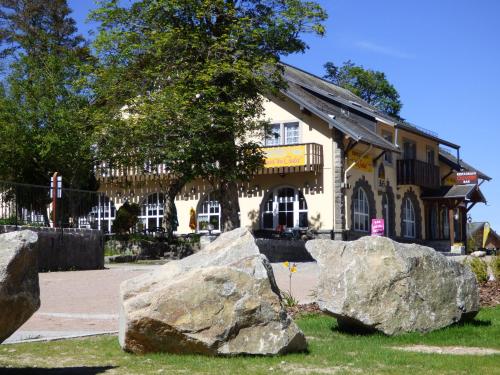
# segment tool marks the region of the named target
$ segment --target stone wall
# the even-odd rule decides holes
[[[19,230],[29,229],[37,232],[39,238],[36,246],[38,255],[39,272],[69,270],[85,270],[100,269],[104,268],[104,244],[102,232],[98,230],[84,229],[60,229],[20,226],[19,227],[4,225],[0,227],[0,233],[4,233]]]
[[[302,240],[274,239],[260,238],[256,238],[256,243],[260,252],[266,256],[270,262],[281,262],[285,261],[296,262],[305,262],[314,261],[310,254],[306,251],[305,244],[306,241]]]

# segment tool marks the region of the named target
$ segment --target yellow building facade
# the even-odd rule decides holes
[[[459,147],[428,132],[383,114],[350,93],[306,72],[285,65],[285,76],[289,87],[278,96],[268,99],[265,104],[265,115],[271,127],[270,134],[263,132],[259,140],[266,154],[265,165],[254,177],[250,183],[239,183],[240,224],[258,233],[291,231],[308,232],[318,237],[349,239],[371,234],[372,219],[384,219],[384,234],[393,238],[415,242],[424,241],[443,241],[448,245],[461,244],[465,237],[464,229],[469,206],[484,200],[477,184],[459,192],[461,196],[445,197],[449,190],[456,186],[455,173],[465,170],[476,170],[461,163],[458,153]],[[168,180],[168,172],[160,165],[146,171],[138,168],[128,170],[100,168],[98,174],[101,191],[106,194],[107,214],[102,214],[102,229],[110,229],[114,213],[127,200],[141,205],[142,228],[146,231],[161,227],[163,218],[163,192]],[[191,210],[196,211],[196,232],[218,231],[220,227],[220,206],[211,196],[212,187],[199,179],[186,185],[176,199],[178,234],[191,233]],[[442,149],[443,146],[455,149],[457,156]],[[478,172],[480,179],[489,180],[488,176]]]

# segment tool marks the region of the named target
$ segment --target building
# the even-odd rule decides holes
[[[468,224],[467,229],[468,243],[468,247],[470,251],[479,250],[500,250],[500,235],[493,230],[488,222],[473,222]]]
[[[464,246],[466,241],[466,227],[468,212],[477,203],[486,201],[478,186],[489,177],[460,160],[460,146],[440,138],[436,134],[390,117],[372,107],[350,92],[311,74],[291,66],[285,65],[285,76],[289,87],[278,97],[269,97],[264,108],[272,128],[272,135],[261,139],[266,155],[265,166],[255,176],[252,182],[239,185],[241,225],[262,232],[293,228],[312,231],[316,236],[340,239],[351,239],[370,234],[372,218],[384,219],[384,234],[397,240],[417,242],[425,241],[437,248],[449,249],[451,245]],[[114,212],[126,200],[140,204],[142,208],[141,220],[145,229],[160,227],[162,223],[163,209],[162,181],[168,178],[167,170],[161,164],[147,171],[135,167],[124,172],[121,168],[110,169],[103,165],[98,170],[101,191],[106,193],[107,217],[101,216],[102,228],[109,228]],[[220,211],[218,202],[212,199],[209,185],[200,180],[186,185],[175,201],[179,224],[178,233],[190,233],[189,220],[192,207],[197,213],[197,232],[220,229]],[[456,172],[472,172],[477,179],[457,184]],[[129,176],[126,188],[122,182],[125,174]]]

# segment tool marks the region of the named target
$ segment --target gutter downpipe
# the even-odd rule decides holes
[[[344,188],[345,189],[347,185],[347,173],[367,154],[372,150],[373,146],[374,145],[370,145],[370,147],[355,161],[344,171],[344,178],[343,182]],[[346,224],[345,229],[346,231],[350,230],[349,225],[348,214],[349,210],[347,208],[347,195],[345,191],[344,192],[344,202],[345,214]]]

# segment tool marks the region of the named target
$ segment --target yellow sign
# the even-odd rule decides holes
[[[352,163],[357,162],[357,163],[354,168],[367,172],[373,172],[373,162],[371,157],[366,155],[362,158],[361,159],[359,158],[363,155],[362,154],[351,150],[348,154],[347,163],[349,167]]]
[[[490,225],[489,223],[485,223],[484,225],[483,234],[483,240],[482,247],[485,248],[486,246],[487,241],[490,231]]]
[[[456,177],[456,175],[455,174],[451,174],[451,175],[445,178],[444,183],[445,186],[452,186],[457,184]]]
[[[274,147],[264,150],[266,155],[265,158],[265,167],[268,168],[291,167],[294,166],[304,166],[306,163],[306,145],[296,145],[294,146],[290,146]]]

